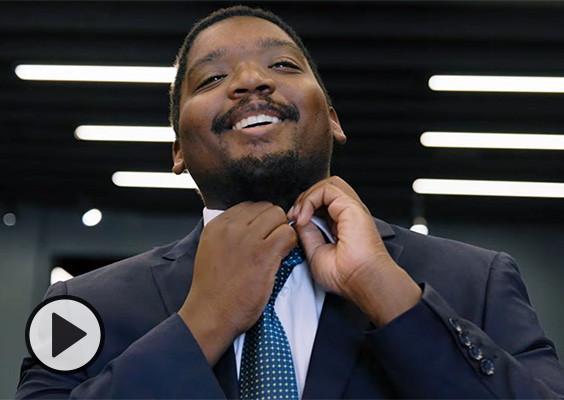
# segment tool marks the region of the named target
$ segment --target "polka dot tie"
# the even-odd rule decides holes
[[[259,319],[246,333],[243,348],[239,384],[240,399],[298,399],[298,390],[290,346],[283,327],[274,309],[276,298],[295,265],[300,264],[306,258],[302,249],[300,245],[292,250],[290,254],[284,258],[275,279],[273,291],[264,312]]]

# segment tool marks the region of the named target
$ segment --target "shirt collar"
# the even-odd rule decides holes
[[[327,240],[332,243],[335,243],[336,241],[325,221],[321,218],[316,216],[312,216],[312,221],[324,234]],[[226,210],[209,209],[204,206],[203,212],[203,216],[204,226],[216,217],[223,213]]]
[[[223,213],[226,210],[210,209],[206,208],[208,207],[204,207],[203,212],[203,218],[204,226],[205,226],[212,220],[216,217]]]

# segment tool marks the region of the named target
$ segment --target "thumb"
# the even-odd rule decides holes
[[[316,225],[310,220],[306,225],[302,226],[295,225],[299,237],[306,254],[310,263],[314,255],[318,249],[322,246],[326,244],[325,238],[322,233]]]

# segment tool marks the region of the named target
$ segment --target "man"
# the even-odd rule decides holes
[[[393,398],[564,398],[564,375],[552,344],[540,327],[514,263],[509,256],[442,239],[425,237],[374,219],[349,184],[328,174],[333,140],[344,144],[346,137],[310,57],[297,35],[273,14],[244,7],[234,7],[212,14],[192,28],[178,56],[178,74],[171,93],[172,123],[178,136],[173,149],[173,171],[180,174],[187,168],[197,182],[205,205],[203,222],[183,240],[51,287],[46,297],[69,293],[89,301],[102,316],[107,337],[100,357],[83,372],[60,376],[43,370],[30,358],[24,360],[17,398]],[[296,246],[299,242],[305,251],[305,261]]]

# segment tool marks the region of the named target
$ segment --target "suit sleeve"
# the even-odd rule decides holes
[[[564,374],[552,342],[548,339],[540,327],[537,317],[529,302],[527,292],[513,259],[504,253],[500,253],[492,260],[487,286],[485,303],[482,321],[472,323],[459,317],[442,296],[426,283],[422,283],[423,297],[417,305],[385,326],[366,333],[388,378],[396,389],[399,398],[525,398],[529,399],[552,398],[564,398]]]
[[[134,342],[122,353],[109,362],[97,376],[88,376],[86,371],[72,374],[55,374],[44,369],[31,357],[25,358],[22,365],[19,384],[15,399],[62,399],[151,398],[224,398],[225,396],[197,343],[180,317],[175,313]],[[67,294],[66,285],[62,282],[51,286],[45,297]]]

